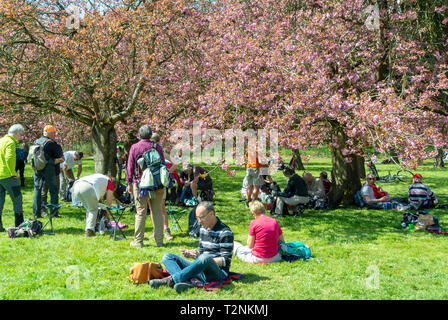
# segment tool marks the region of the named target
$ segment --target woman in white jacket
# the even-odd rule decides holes
[[[101,199],[105,198],[106,204],[107,207],[111,207],[114,199],[114,192],[116,188],[116,180],[112,177],[101,174],[93,174],[88,176],[81,178],[74,183],[73,190],[73,200],[76,201],[81,202],[86,209],[86,221],[85,236],[90,237],[95,236],[95,227],[98,210],[98,205]],[[110,214],[106,209],[109,222],[110,220]]]

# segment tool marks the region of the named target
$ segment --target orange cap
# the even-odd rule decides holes
[[[44,127],[44,133],[51,132],[56,132],[56,128],[55,130],[54,126],[50,125],[48,125]]]

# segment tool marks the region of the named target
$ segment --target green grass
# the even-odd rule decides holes
[[[401,214],[394,211],[378,211],[354,208],[320,211],[306,210],[303,217],[286,217],[278,219],[287,241],[299,240],[309,245],[315,258],[309,262],[281,263],[266,265],[250,265],[233,258],[231,270],[245,274],[247,278],[232,283],[216,292],[206,292],[202,290],[192,290],[180,295],[168,288],[153,290],[146,285],[135,286],[127,279],[132,263],[147,261],[160,262],[166,252],[180,253],[180,249],[197,247],[197,240],[190,239],[185,232],[187,228],[187,215],[181,218],[182,233],[173,232],[175,239],[162,248],[156,248],[153,239],[145,240],[146,245],[142,250],[128,247],[133,235],[134,216],[127,212],[124,222],[131,226],[126,231],[127,240],[114,241],[107,235],[88,239],[84,238],[85,212],[65,206],[61,211],[62,218],[54,220],[55,236],[43,235],[33,239],[21,238],[10,240],[6,233],[0,234],[0,299],[231,299],[440,299],[448,299],[448,284],[447,237],[427,233],[423,231],[408,232],[400,227]],[[235,239],[245,243],[251,216],[243,203],[238,202],[245,170],[236,167],[237,177],[227,177],[221,169],[213,171],[212,176],[215,182],[216,199],[215,203],[217,214],[234,231]],[[447,169],[435,169],[428,163],[417,170],[443,203],[448,202],[447,194],[448,188]],[[26,186],[23,190],[25,218],[32,218],[32,172],[27,165],[26,176]],[[317,158],[310,161],[305,167],[316,176],[323,169],[330,173],[330,159]],[[381,184],[394,197],[406,196],[408,183]],[[14,224],[11,200],[7,197],[3,218],[5,228]],[[448,229],[448,217],[446,209],[430,210],[438,216],[442,226]],[[397,171],[393,165],[377,165],[380,174]],[[93,159],[85,159],[84,164],[84,175],[93,172]],[[286,180],[280,172],[273,177],[284,188]],[[148,218],[146,235],[152,234],[152,226]]]

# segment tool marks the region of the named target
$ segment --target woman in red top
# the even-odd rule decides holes
[[[234,255],[243,261],[256,264],[257,263],[269,263],[283,261],[278,251],[278,241],[284,241],[284,239],[281,228],[276,220],[265,215],[265,209],[263,204],[259,201],[253,201],[248,205],[254,217],[249,226],[249,234],[246,247],[239,243],[234,241]]]

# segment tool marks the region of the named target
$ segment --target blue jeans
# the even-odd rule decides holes
[[[168,253],[163,256],[162,262],[172,277],[174,283],[186,282],[192,278],[197,278],[204,282],[221,281],[227,279],[227,273],[219,267],[215,261],[214,261],[212,256],[206,253],[202,254],[193,262],[171,253]]]
[[[180,195],[179,200],[180,203],[184,203],[185,199],[191,199],[193,196],[191,188],[188,186],[189,187],[184,187]]]

